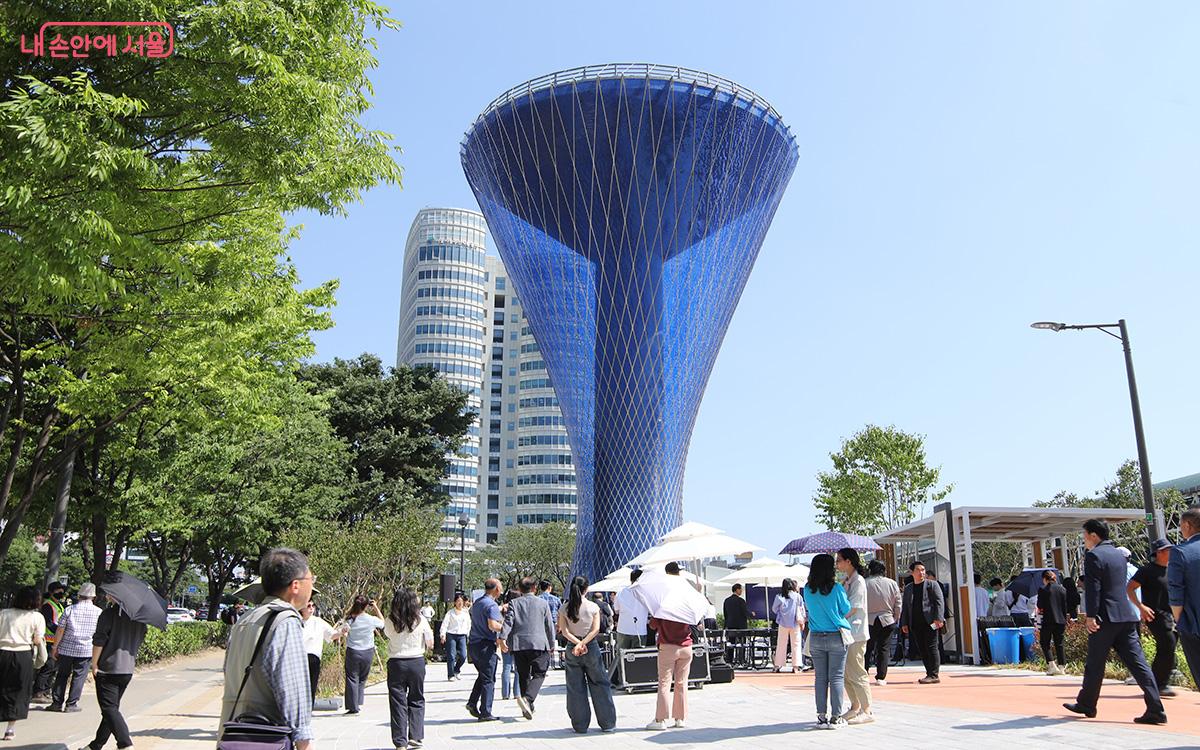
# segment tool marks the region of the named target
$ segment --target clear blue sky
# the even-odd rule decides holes
[[[1200,274],[1200,96],[1198,92],[1200,4],[1190,3],[607,3],[427,3],[394,5],[403,30],[381,35],[371,126],[392,133],[403,150],[404,186],[375,189],[343,219],[297,216],[307,226],[292,252],[305,284],[341,279],[335,329],[318,336],[318,360],[373,352],[394,363],[403,243],[415,211],[424,206],[476,206],[457,159],[461,134],[490,99],[515,84],[561,68],[615,61],[654,62],[709,70],[755,89],[775,106],[798,138],[801,157],[716,362],[694,433],[685,490],[685,516],[751,539],[774,554],[788,539],[817,529],[811,502],[817,472],[829,467],[828,453],[867,422],[926,434],[929,458],[955,486],[955,504],[1025,505],[1064,489],[1085,493],[1100,488],[1135,451],[1120,345],[1099,332],[1042,332],[1029,329],[1030,321],[1129,322],[1155,481],[1200,472],[1197,321]]]

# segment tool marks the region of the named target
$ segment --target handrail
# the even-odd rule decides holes
[[[777,119],[782,120],[780,114],[762,97],[750,89],[725,78],[703,71],[683,67],[646,63],[607,63],[607,64],[583,66],[546,74],[517,85],[502,93],[486,106],[471,127],[500,106],[514,101],[519,97],[527,97],[539,91],[554,87],[561,83],[632,77],[683,82],[703,85],[745,100],[753,106],[758,106]]]

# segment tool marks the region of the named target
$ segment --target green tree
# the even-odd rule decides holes
[[[32,33],[44,20],[42,9],[25,3],[0,5],[0,218],[0,517],[6,523],[0,538],[1,562],[50,477],[64,473],[68,499],[74,453],[150,405],[167,400],[220,415],[253,408],[258,390],[275,372],[312,352],[307,332],[327,326],[333,285],[301,292],[286,253],[285,215],[302,207],[336,215],[374,183],[400,180],[386,135],[366,129],[360,121],[368,107],[369,71],[375,64],[368,27],[396,27],[382,7],[365,0],[296,0],[285,7],[269,0],[205,3],[165,0],[149,11],[141,0],[114,0],[98,10],[93,4],[67,2],[56,7],[64,18],[171,20],[178,32],[175,56],[160,61],[125,55],[99,62],[30,57],[20,52],[15,36]]]
[[[439,487],[450,466],[448,455],[458,451],[476,415],[466,409],[467,394],[441,378],[432,368],[384,368],[379,358],[368,353],[351,360],[335,359],[333,363],[304,365],[300,376],[330,401],[329,419],[339,437],[350,446],[355,482],[342,520],[356,522],[378,511],[393,512],[397,500],[412,497],[427,506],[444,506],[449,498]]]
[[[385,611],[396,589],[405,585],[423,591],[446,563],[437,549],[442,517],[438,510],[422,506],[410,497],[400,502],[395,513],[380,513],[353,525],[330,520],[304,528],[294,529],[284,535],[284,544],[305,551],[317,580],[322,605],[342,612],[357,594],[365,594],[377,600]]]
[[[501,542],[472,552],[468,557],[464,587],[481,587],[484,579],[495,576],[508,588],[516,588],[521,577],[530,576],[539,580],[549,580],[557,583],[559,592],[567,588],[576,535],[575,528],[561,521],[537,526],[510,527]]]
[[[822,522],[830,529],[868,535],[911,522],[928,502],[939,502],[953,490],[953,484],[937,489],[941,468],[927,466],[923,436],[908,434],[891,426],[884,428],[868,425],[844,442],[839,452],[830,454],[834,470],[819,473],[814,503]]]

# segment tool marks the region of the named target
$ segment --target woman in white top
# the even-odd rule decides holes
[[[363,595],[357,595],[339,631],[346,637],[345,667],[345,689],[346,713],[357,714],[364,701],[365,685],[376,656],[375,643],[375,633],[384,627],[383,617],[375,601]]]
[[[433,632],[427,620],[420,612],[420,604],[416,593],[409,588],[395,592],[383,632],[388,639],[387,680],[392,741],[396,750],[421,747],[424,736],[425,701],[423,688],[426,669],[425,653],[433,648]]]
[[[448,680],[460,680],[459,673],[467,658],[467,641],[471,626],[469,603],[465,595],[460,592],[455,595],[453,608],[447,611],[441,626],[441,639],[445,649]]]
[[[850,699],[850,709],[841,717],[849,724],[860,724],[873,722],[871,691],[865,661],[866,646],[870,638],[867,615],[867,592],[864,577],[865,571],[857,551],[851,548],[843,548],[837,553],[835,565],[845,576],[843,583],[851,608],[846,616],[851,626],[850,631],[851,642],[847,649],[844,676],[844,687]]]
[[[315,704],[324,644],[341,638],[342,634],[326,621],[315,614],[315,605],[311,599],[300,612],[304,623],[303,633],[304,643],[308,657],[311,692],[311,696]]]
[[[28,586],[20,589],[15,596],[13,607],[0,610],[0,721],[7,721],[7,727],[2,739],[9,740],[14,738],[16,721],[27,719],[34,677],[34,651],[44,648],[45,619],[38,610],[41,605],[41,593],[36,587]]]
[[[567,696],[566,707],[574,731],[581,734],[586,733],[590,724],[593,705],[599,726],[604,733],[614,732],[617,718],[609,672],[601,662],[600,646],[594,641],[599,634],[601,615],[599,605],[585,598],[589,582],[585,576],[576,576],[571,583],[569,600],[559,609],[557,630],[569,643],[564,659]]]

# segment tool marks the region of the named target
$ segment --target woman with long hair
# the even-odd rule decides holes
[[[774,672],[780,672],[787,659],[789,642],[791,647],[793,672],[799,673],[802,668],[802,633],[806,619],[805,603],[797,590],[796,582],[789,578],[785,578],[782,584],[781,593],[775,597],[772,607],[772,611],[778,624],[776,649],[774,661]]]
[[[315,705],[322,658],[325,643],[334,641],[341,637],[341,633],[317,614],[314,600],[310,598],[309,602],[300,610],[303,623],[303,636],[308,658],[311,695]]]
[[[441,637],[445,650],[448,680],[458,680],[460,671],[467,658],[467,640],[471,626],[469,603],[464,593],[458,591],[454,598],[453,608],[448,610],[442,622]]]
[[[41,592],[36,587],[27,586],[20,589],[15,596],[12,607],[0,610],[0,721],[8,722],[2,739],[9,740],[14,738],[16,721],[27,719],[35,674],[34,653],[40,649],[43,657],[45,648],[44,633],[46,626],[45,618],[38,610],[42,603]]]
[[[808,580],[803,592],[809,618],[810,636],[810,649],[815,668],[815,686],[817,717],[817,729],[836,729],[847,724],[842,717],[842,695],[844,688],[844,674],[847,646],[850,639],[850,624],[846,617],[852,608],[845,590],[835,579],[834,558],[828,554],[817,554],[811,562]]]
[[[422,613],[419,598],[414,590],[406,588],[395,591],[383,631],[388,640],[387,681],[392,742],[396,750],[421,747],[424,736],[424,717],[425,711],[424,682],[426,670],[426,652],[434,648],[433,633],[429,623]]]
[[[847,649],[844,678],[845,689],[850,701],[850,708],[842,717],[849,724],[861,724],[873,722],[871,694],[865,662],[866,647],[870,638],[867,615],[867,591],[864,576],[866,571],[856,550],[848,547],[839,550],[836,559],[836,567],[844,576],[842,583],[851,606],[847,619],[850,624],[851,642]]]
[[[345,690],[346,710],[347,714],[357,714],[364,701],[365,685],[376,656],[375,633],[384,627],[383,616],[374,600],[360,594],[356,596],[346,614],[340,630],[346,638],[345,667]]]
[[[502,700],[507,700],[520,694],[514,656],[505,643],[501,642],[501,649],[499,653],[501,660],[501,684]],[[510,589],[504,594],[501,606],[501,612],[506,615],[509,608],[509,603],[521,595],[517,589]]]
[[[568,603],[559,610],[557,629],[568,642],[564,663],[566,673],[567,709],[575,733],[586,733],[590,724],[593,705],[599,726],[603,732],[615,732],[616,712],[613,700],[609,673],[601,663],[599,645],[595,642],[600,626],[600,611],[597,604],[585,598],[589,583],[587,577],[577,576],[571,581]]]

